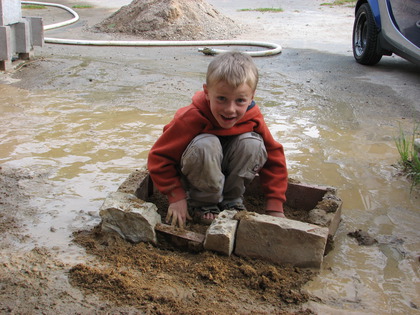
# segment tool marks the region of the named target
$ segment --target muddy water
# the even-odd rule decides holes
[[[115,189],[133,168],[144,166],[148,150],[163,126],[162,122],[169,119],[167,113],[150,113],[127,107],[112,108],[105,103],[92,107],[84,98],[72,93],[52,92],[30,93],[24,90],[5,85],[0,85],[2,119],[1,130],[2,138],[0,160],[3,165],[14,168],[26,168],[46,175],[51,182],[45,195],[35,196],[34,205],[44,210],[35,221],[35,225],[31,230],[40,245],[64,245],[68,243],[69,232],[84,225],[84,220],[97,221],[97,211],[105,195]]]
[[[271,125],[271,129],[285,146],[291,176],[306,182],[330,185],[338,188],[340,197],[344,200],[343,220],[335,240],[335,250],[326,257],[323,268],[318,279],[307,286],[308,290],[322,299],[328,306],[320,305],[314,308],[321,314],[334,314],[343,310],[374,314],[414,314],[418,312],[419,301],[419,232],[418,228],[420,203],[418,192],[410,192],[410,184],[405,178],[398,175],[398,170],[395,166],[398,156],[394,140],[398,133],[398,125],[409,130],[410,123],[402,119],[380,117],[379,121],[361,117],[347,105],[340,102],[325,101],[322,94],[300,92],[295,94],[289,85],[287,90],[290,95],[282,94],[280,87],[269,87],[262,101],[270,106],[263,108]],[[376,246],[360,246],[346,234],[357,229],[361,229],[370,233],[378,242]],[[278,97],[287,99],[279,103],[274,100]]]
[[[291,177],[308,183],[335,186],[344,202],[343,220],[336,236],[335,249],[327,256],[319,277],[307,286],[308,291],[321,299],[323,303],[310,302],[311,307],[321,313],[333,313],[343,310],[347,312],[408,314],[416,312],[416,307],[420,306],[418,264],[419,235],[418,222],[419,192],[410,192],[410,184],[393,165],[399,160],[393,139],[398,133],[398,125],[394,119],[382,119],[379,125],[368,119],[360,119],[349,106],[337,100],[328,99],[321,93],[284,79],[271,80],[274,73],[266,72],[256,96],[274,136],[284,144]],[[94,92],[86,90],[27,90],[4,84],[0,86],[2,121],[1,126],[0,161],[3,166],[27,170],[45,176],[45,187],[41,190],[33,189],[33,206],[42,210],[28,222],[26,231],[36,245],[47,246],[61,252],[63,259],[70,261],[83,259],[82,251],[70,243],[71,232],[99,223],[98,209],[108,193],[114,191],[132,170],[144,165],[148,150],[160,133],[164,124],[169,121],[178,105],[166,105],[168,100],[188,101],[190,91],[163,89],[151,96],[157,109],[144,109],[132,103],[136,93],[140,99],[158,88],[154,81],[137,90],[121,89],[104,95],[105,91]],[[357,229],[367,231],[379,242],[372,246],[360,246],[346,234]],[[187,73],[200,87],[203,72]],[[401,119],[400,124],[407,129],[411,124]],[[30,243],[23,246],[34,246]]]

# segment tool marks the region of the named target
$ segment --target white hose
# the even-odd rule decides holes
[[[281,53],[282,49],[280,45],[272,43],[255,41],[233,40],[215,40],[193,41],[117,41],[95,40],[85,40],[69,39],[51,38],[45,37],[43,42],[55,44],[80,45],[101,46],[142,46],[146,47],[171,46],[227,46],[231,45],[242,46],[252,46],[272,48],[268,50],[258,51],[245,51],[244,53],[254,57],[274,55]],[[29,1],[21,1],[22,4],[28,4],[50,6],[61,8],[73,15],[72,19],[62,22],[44,26],[44,30],[49,30],[65,26],[77,22],[79,19],[79,14],[70,8],[60,4]],[[197,50],[207,55],[213,55],[225,52],[227,50],[215,49],[204,47]]]
[[[42,28],[45,30],[49,30],[69,25],[78,21],[79,19],[79,15],[75,11],[70,8],[60,4],[50,3],[39,2],[27,1],[21,1],[22,4],[29,4],[47,6],[52,6],[61,8],[67,11],[73,15],[74,17],[71,19],[63,22],[47,25]]]

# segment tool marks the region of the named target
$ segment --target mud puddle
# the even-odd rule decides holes
[[[324,110],[313,103],[319,104],[322,97],[302,90],[291,82],[268,84],[268,80],[262,83],[257,101],[265,105],[262,109],[275,137],[285,145],[291,176],[305,182],[335,186],[344,202],[343,220],[335,241],[335,249],[327,255],[320,275],[306,286],[309,294],[322,299],[322,303],[308,302],[309,307],[320,312],[332,312],[341,308],[370,312],[376,307],[372,300],[393,304],[392,310],[413,310],[417,303],[415,277],[418,234],[416,220],[417,195],[409,193],[409,182],[398,175],[398,170],[392,166],[398,158],[392,141],[397,126],[385,124],[380,128],[357,124],[350,111],[330,110],[336,103],[325,101]],[[35,181],[35,187],[27,188],[33,181],[29,178],[22,188],[28,194],[28,206],[36,210],[24,219],[26,239],[15,243],[25,248],[49,248],[53,255],[76,273],[80,281],[94,281],[83,277],[94,274],[101,278],[111,277],[106,269],[84,270],[88,257],[97,256],[107,259],[110,248],[119,249],[134,246],[128,244],[105,248],[93,237],[94,243],[88,246],[87,257],[82,248],[73,243],[73,232],[88,231],[99,223],[98,209],[108,193],[114,191],[132,170],[144,164],[148,150],[166,121],[171,119],[172,111],[149,112],[125,105],[114,106],[102,98],[92,103],[93,94],[68,91],[64,95],[60,93],[34,93],[2,85],[2,95],[9,95],[2,104],[3,115],[11,123],[2,127],[1,161],[4,168],[31,171],[40,182]],[[366,248],[361,246],[346,234],[356,229],[368,230],[380,243]],[[163,310],[178,310],[172,299],[164,298],[162,293],[148,295],[149,299],[161,301]],[[121,281],[134,275],[122,263]],[[130,295],[141,287],[126,287]],[[275,293],[263,305],[273,305]],[[112,301],[117,298],[106,294],[105,299]],[[129,307],[141,306],[127,300]],[[90,285],[87,292],[94,292],[94,286]],[[145,296],[137,295],[136,300],[141,301]],[[116,98],[125,99],[121,91]]]

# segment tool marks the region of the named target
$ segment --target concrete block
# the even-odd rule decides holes
[[[156,207],[153,203],[149,203],[139,199],[134,195],[121,192],[114,192],[107,197],[100,209],[100,215],[102,219],[101,227],[104,231],[111,230],[117,232],[120,236],[129,241],[134,243],[145,242],[157,243],[155,228],[156,224],[161,223],[161,218],[157,211]]]
[[[11,43],[11,30],[9,26],[0,26],[0,60],[11,60],[12,56]]]
[[[0,71],[8,71],[12,69],[13,67],[11,60],[0,60]]]
[[[239,256],[264,259],[279,264],[289,264],[300,267],[317,268],[321,266],[328,236],[328,228],[289,219],[285,218],[279,218],[252,213],[242,216],[236,234],[236,244],[234,253]]]
[[[236,229],[237,231],[238,221],[233,218],[238,211],[226,210],[219,214],[217,219],[215,219],[207,230],[204,243],[204,249],[213,251],[229,256],[232,254],[234,248]]]
[[[11,30],[9,26],[0,26],[0,71],[8,71],[12,69],[13,68],[12,61],[11,39]]]
[[[21,22],[11,25],[14,29],[15,51],[17,53],[28,53],[30,52],[32,48],[30,40],[30,36],[29,23],[27,20],[22,20]]]
[[[29,52],[23,53],[19,53],[18,56],[20,60],[30,60],[32,57],[33,59],[34,53],[35,52],[31,51]]]
[[[43,22],[42,18],[36,17],[25,17],[26,20],[28,20],[30,30],[29,30],[31,46],[37,46],[42,47],[44,43],[44,37]]]

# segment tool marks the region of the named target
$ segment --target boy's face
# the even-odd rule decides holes
[[[223,81],[219,82],[208,87],[205,83],[203,87],[206,97],[210,104],[210,109],[216,120],[223,129],[228,129],[232,127],[245,115],[247,108],[251,103],[254,97],[255,91],[245,83],[235,88]]]

